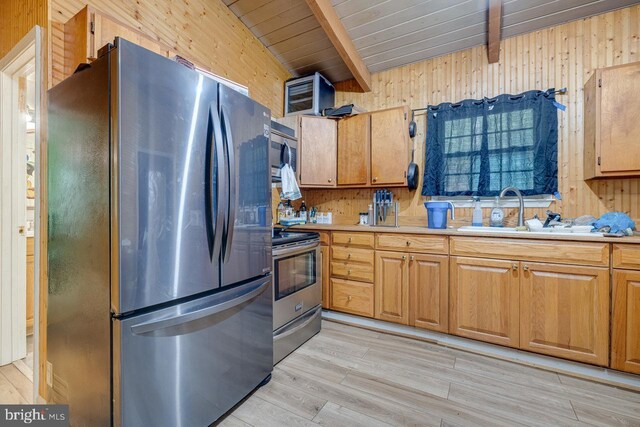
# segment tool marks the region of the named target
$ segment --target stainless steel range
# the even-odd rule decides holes
[[[311,232],[295,232],[277,231],[273,238],[273,256],[274,302],[273,306],[274,336],[274,365],[314,335],[320,331],[321,325],[322,279],[321,256],[319,234]]]

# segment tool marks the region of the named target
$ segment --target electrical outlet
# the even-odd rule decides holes
[[[46,382],[47,386],[52,387],[53,381],[53,370],[52,363],[47,361],[46,364]]]

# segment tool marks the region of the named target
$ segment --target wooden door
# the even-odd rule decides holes
[[[329,246],[321,246],[321,261],[322,283],[322,308],[329,308],[330,300],[330,265]]]
[[[410,140],[408,132],[408,108],[400,107],[371,113],[371,185],[401,185],[406,183],[406,173],[409,161],[409,144]]]
[[[338,168],[337,175],[338,185],[366,185],[369,183],[370,151],[370,114],[361,114],[349,118],[341,119],[338,123],[338,130],[337,161]]]
[[[418,327],[448,333],[449,299],[449,273],[448,256],[411,253],[409,264],[409,293],[410,297],[409,312],[409,324]]]
[[[640,147],[638,143],[638,136],[640,132],[640,120],[636,119],[640,108],[640,61],[622,66],[602,69],[599,84],[601,92],[600,117],[600,146],[599,155],[601,159],[600,169],[603,174],[621,172],[640,172]]]
[[[450,332],[457,335],[512,347],[517,347],[519,343],[519,263],[515,261],[480,259],[454,256],[450,258]]]
[[[612,340],[611,349],[611,367],[617,369],[633,373],[640,374],[640,271],[627,271],[614,269],[613,278]]]
[[[375,268],[375,317],[379,319],[408,325],[409,319],[408,259],[408,254],[399,252],[376,251]]]
[[[520,347],[523,349],[593,364],[604,365],[608,364],[609,332],[609,269],[579,266],[562,266],[550,264],[522,262],[522,270],[520,290]]]
[[[318,187],[335,187],[336,183],[337,167],[337,126],[335,120],[315,117],[300,116],[299,151],[299,182],[301,186]]]

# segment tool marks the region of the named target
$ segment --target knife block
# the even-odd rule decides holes
[[[373,209],[374,217],[372,222],[370,219],[370,225],[374,226],[389,227],[398,227],[399,202],[395,202],[391,204],[377,203],[379,202],[374,201],[373,205]],[[386,218],[384,212],[384,208],[386,205]]]

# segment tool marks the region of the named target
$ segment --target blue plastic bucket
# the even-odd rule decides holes
[[[447,211],[451,208],[451,220],[455,219],[455,208],[451,202],[435,202],[425,202],[424,204],[427,211],[427,216],[428,228],[433,229],[445,229],[447,226]]]

